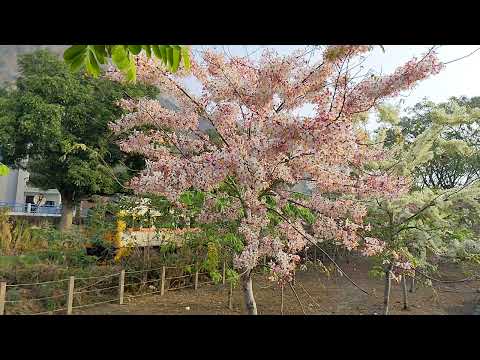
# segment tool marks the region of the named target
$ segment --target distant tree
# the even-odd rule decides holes
[[[391,108],[380,110],[380,119],[383,124],[375,137],[369,140],[373,143],[388,142],[389,155],[384,158],[370,164],[369,172],[380,171],[408,178],[411,185],[409,191],[396,198],[382,197],[373,197],[369,199],[366,221],[373,225],[369,235],[384,240],[386,245],[379,255],[382,265],[372,268],[374,273],[386,273],[386,295],[389,290],[389,279],[391,275],[399,281],[401,275],[414,274],[414,269],[435,270],[435,259],[441,258],[451,261],[480,261],[480,243],[476,226],[480,219],[480,188],[479,179],[467,171],[464,165],[468,160],[466,138],[462,140],[450,138],[451,134],[472,126],[480,116],[480,109],[471,108],[454,103],[438,106],[427,102],[416,105],[415,110],[429,108],[426,112],[417,112],[424,118],[420,121],[420,115],[413,120],[405,118],[398,122],[398,117]],[[457,177],[455,181],[448,176]],[[405,136],[398,136],[404,131]],[[430,176],[434,181],[429,182]],[[427,175],[429,171],[434,175]]]
[[[30,174],[30,183],[43,189],[56,188],[61,192],[63,209],[61,228],[68,229],[71,225],[74,204],[86,196],[94,194],[111,194],[124,189],[122,183],[144,166],[143,158],[136,156],[125,156],[112,140],[112,134],[107,125],[111,121],[119,117],[123,112],[115,103],[127,93],[133,98],[144,97],[156,97],[158,90],[150,86],[121,84],[105,79],[95,79],[80,73],[73,73],[60,58],[46,50],[41,50],[30,54],[25,54],[19,57],[19,75],[14,88],[3,92],[2,105],[0,112],[0,150],[5,164],[15,168],[25,168]]]
[[[471,118],[468,123],[464,123],[445,126],[441,133],[432,146],[433,151],[431,159],[417,168],[415,174],[418,179],[418,187],[449,189],[459,186],[479,177],[480,173],[480,118]],[[480,106],[480,97],[474,97],[470,99],[465,97],[457,98],[452,97],[447,103],[436,104],[426,100],[415,105],[410,111],[409,115],[401,118],[398,124],[399,129],[407,144],[411,143],[431,127],[439,111],[444,111],[447,115],[455,112],[459,108],[466,112]],[[392,142],[393,137],[390,132],[389,138]]]

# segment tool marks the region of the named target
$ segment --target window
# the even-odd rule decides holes
[[[53,201],[46,201],[45,206],[51,206],[51,207],[55,206],[55,202]]]
[[[34,204],[34,197],[33,195],[30,195],[26,196],[26,198],[25,202],[28,204],[28,203],[33,204]]]

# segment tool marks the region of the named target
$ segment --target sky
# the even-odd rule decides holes
[[[392,100],[393,104],[402,100],[401,109],[403,113],[409,107],[426,98],[435,102],[442,102],[453,96],[458,97],[464,95],[469,97],[480,96],[480,50],[466,58],[450,63],[438,74],[426,80],[422,81],[414,88],[404,93],[398,98]],[[385,52],[378,46],[369,54],[363,65],[366,71],[371,70],[376,73],[388,74],[394,71],[398,66],[402,65],[413,57],[421,58],[432,45],[384,45]],[[233,56],[242,56],[249,55],[252,60],[260,55],[263,49],[268,48],[274,49],[280,54],[287,54],[298,49],[304,48],[304,46],[283,45],[273,46],[238,45],[212,46],[192,46],[194,56],[198,55],[198,50],[204,50],[208,48]],[[480,47],[480,45],[441,45],[437,51],[440,62],[446,62],[460,58],[471,53]],[[188,80],[187,85],[195,92],[199,90],[199,85]],[[375,127],[375,118],[373,116],[368,127]]]

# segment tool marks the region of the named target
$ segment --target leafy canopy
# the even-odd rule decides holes
[[[154,96],[159,92],[152,87],[139,85],[120,84],[104,79],[95,79],[79,73],[72,73],[66,64],[55,55],[45,50],[41,50],[30,54],[22,55],[19,59],[20,74],[16,82],[16,87],[6,92],[1,100],[3,105],[0,111],[0,150],[7,165],[25,168],[30,172],[30,180],[33,185],[43,188],[56,188],[62,193],[62,197],[79,199],[83,196],[98,193],[111,194],[122,189],[121,183],[144,165],[140,156],[125,156],[111,139],[111,132],[106,124],[121,115],[123,111],[114,104],[127,93],[134,98]]]

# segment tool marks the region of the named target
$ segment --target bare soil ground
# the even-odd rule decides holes
[[[361,287],[370,292],[370,296],[363,293],[343,277],[338,274],[329,277],[312,265],[308,270],[297,273],[295,290],[300,302],[288,285],[284,290],[284,315],[303,314],[301,302],[306,314],[311,315],[363,315],[382,314],[383,302],[384,280],[368,278],[368,263],[360,260],[353,262],[340,264],[345,272]],[[169,314],[188,315],[235,315],[244,314],[241,289],[234,289],[233,310],[229,310],[227,304],[228,289],[222,285],[203,285],[196,291],[187,288],[175,291],[169,291],[163,296],[153,295],[127,300],[124,305],[109,304],[78,310],[75,314],[110,315],[165,315]],[[399,315],[472,315],[480,295],[480,281],[451,284],[442,284],[434,283],[434,289],[427,287],[419,287],[415,293],[408,293],[410,309],[403,311],[402,286],[392,281],[390,314]],[[254,288],[259,314],[280,314],[281,302],[281,289],[267,280],[265,275],[257,275],[254,279]],[[458,265],[440,266],[440,271],[436,274],[437,278],[452,280],[464,278],[465,275]]]

